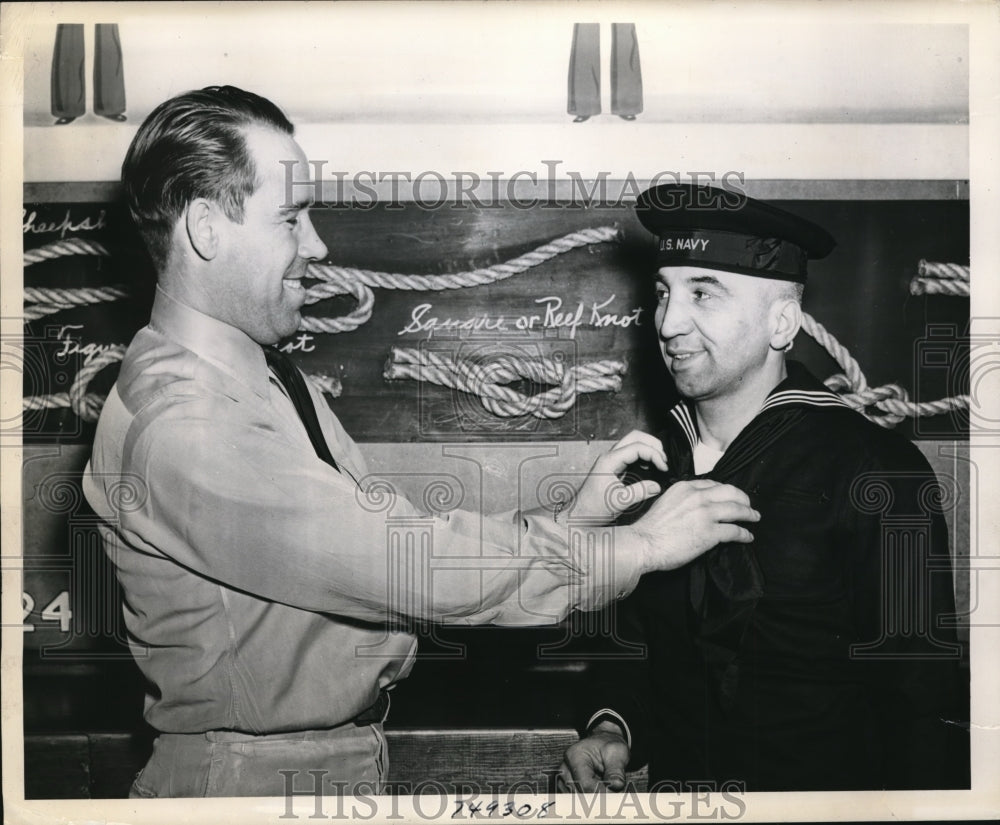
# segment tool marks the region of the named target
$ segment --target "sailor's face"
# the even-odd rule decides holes
[[[771,280],[696,267],[663,267],[658,272],[656,285],[657,305],[655,317],[662,356],[680,394],[686,398],[697,401],[736,395],[764,369],[771,342],[770,309],[775,294]]]

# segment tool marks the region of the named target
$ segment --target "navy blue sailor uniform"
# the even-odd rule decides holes
[[[632,770],[648,762],[650,783],[738,782],[749,791],[890,789],[968,787],[967,689],[954,632],[938,621],[955,613],[947,535],[936,478],[920,451],[899,435],[881,428],[850,409],[797,362],[787,362],[788,377],[771,392],[758,415],[739,434],[706,477],[744,489],[761,515],[752,545],[723,544],[678,570],[648,574],[618,610],[618,637],[646,645],[646,654],[603,664],[581,718],[584,730],[606,714],[625,724],[631,742]],[[672,410],[667,431],[661,434],[670,470],[662,486],[694,476],[692,452],[699,436],[693,408],[683,401]]]

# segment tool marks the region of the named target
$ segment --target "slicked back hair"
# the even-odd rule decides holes
[[[159,105],[141,125],[130,146],[122,166],[122,181],[127,205],[158,272],[167,266],[173,228],[189,203],[198,197],[217,202],[231,221],[243,222],[245,201],[258,187],[257,171],[245,141],[245,128],[256,125],[267,127],[289,135],[294,134],[294,126],[277,106],[265,98],[232,86],[212,86],[179,95]]]

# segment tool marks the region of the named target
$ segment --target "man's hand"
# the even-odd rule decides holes
[[[641,431],[632,431],[617,442],[609,451],[598,458],[576,495],[572,508],[573,518],[589,518],[610,521],[633,506],[660,492],[660,486],[654,481],[641,481],[626,486],[619,477],[626,467],[639,461],[649,462],[662,471],[667,469],[666,456],[659,440]]]
[[[736,487],[705,479],[674,483],[654,504],[646,514],[629,528],[636,532],[644,546],[643,569],[647,572],[654,570],[669,570],[683,565],[722,542],[735,542],[746,543],[754,540],[750,531],[734,522],[758,522],[760,513],[751,508],[748,496]]]
[[[603,721],[594,727],[590,735],[567,748],[557,779],[557,790],[592,792],[604,785],[610,790],[617,792],[625,789],[626,769],[630,755],[629,748],[620,727],[612,722]]]

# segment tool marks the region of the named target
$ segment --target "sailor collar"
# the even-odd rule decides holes
[[[773,389],[756,415],[743,431],[748,429],[767,413],[778,408],[826,407],[838,407],[850,410],[851,408],[841,397],[828,389],[812,376],[804,366],[795,361],[787,361],[787,377]],[[671,409],[670,414],[686,437],[692,450],[700,438],[692,402],[683,400]]]

